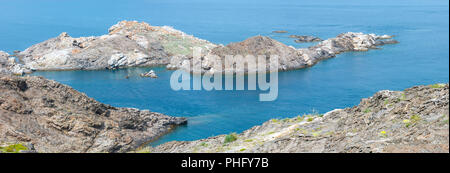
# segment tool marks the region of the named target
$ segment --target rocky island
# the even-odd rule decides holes
[[[123,152],[132,151],[144,144],[169,132],[177,126],[187,123],[185,118],[173,117],[149,111],[130,108],[119,108],[100,103],[84,94],[77,91],[68,86],[40,77],[19,77],[8,75],[0,75],[0,148],[5,145],[21,144],[25,147],[25,151],[32,152],[59,153],[76,152]]]
[[[34,70],[82,70],[113,69],[131,67],[167,66],[168,69],[182,69],[192,71],[187,68],[188,63],[192,64],[193,48],[202,48],[202,55],[203,61],[201,73],[215,73],[220,71],[211,67],[221,61],[223,65],[222,72],[228,71],[235,66],[234,64],[226,66],[224,62],[225,55],[264,55],[268,57],[275,55],[279,56],[278,69],[282,71],[310,67],[322,60],[334,57],[339,53],[351,51],[366,51],[385,44],[398,43],[387,35],[380,36],[373,34],[354,33],[350,32],[341,34],[336,37],[325,40],[312,47],[297,49],[265,36],[255,36],[241,42],[225,45],[219,45],[198,38],[167,26],[152,26],[147,23],[134,21],[123,21],[111,27],[106,35],[76,38],[70,37],[67,33],[63,33],[56,37],[30,47],[25,50],[14,55],[20,61],[12,68],[7,69],[25,73]],[[221,59],[210,59],[208,55],[218,55]],[[245,67],[244,71],[253,71],[258,70]]]
[[[195,141],[179,141],[167,143],[154,148],[145,148],[144,152],[181,153],[206,153],[225,152],[238,153],[242,152],[259,153],[315,153],[319,152],[330,153],[439,153],[449,153],[449,84],[436,84],[428,86],[417,86],[401,91],[381,91],[369,98],[363,99],[359,105],[351,108],[337,109],[324,114],[305,115],[286,119],[273,119],[260,126],[254,127],[240,134],[223,135]]]

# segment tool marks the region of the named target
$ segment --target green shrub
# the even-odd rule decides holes
[[[435,88],[441,88],[445,86],[444,84],[434,84],[429,87],[437,89]]]
[[[236,141],[237,140],[237,136],[236,133],[232,133],[230,134],[225,136],[224,144]]]
[[[13,145],[3,146],[5,147],[0,147],[0,151],[3,153],[19,153],[21,151],[27,150],[29,149],[21,144],[11,144]]]

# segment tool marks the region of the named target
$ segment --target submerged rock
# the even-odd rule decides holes
[[[130,108],[118,108],[103,104],[65,85],[39,77],[26,77],[4,76],[0,75],[0,143],[31,143],[37,152],[126,152],[135,149],[141,145],[168,132],[177,126],[186,123],[186,118],[172,117],[158,113]]]
[[[288,33],[288,31],[282,30],[275,30],[277,31],[273,31],[273,33]]]
[[[334,153],[435,153],[449,153],[449,84],[437,84],[429,86],[417,86],[401,91],[381,91],[369,98],[363,99],[359,105],[351,108],[337,109],[322,115],[318,114],[301,116],[280,120],[274,119],[263,124],[252,128],[238,135],[233,135],[236,140],[225,144],[225,138],[231,135],[223,135],[200,140],[185,142],[169,142],[154,148],[148,148],[149,152],[156,153],[161,152],[165,153],[220,152],[280,153],[309,153],[313,152]]]
[[[295,42],[298,43],[314,42],[318,42],[323,40],[317,37],[311,36],[294,35],[291,35],[290,38],[294,38],[296,39]]]
[[[149,71],[149,72],[141,74],[140,76],[143,77],[158,78],[157,74],[152,70]]]

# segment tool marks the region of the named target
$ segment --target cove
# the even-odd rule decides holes
[[[399,44],[384,46],[382,50],[374,50],[366,52],[354,52],[342,54],[332,59],[323,61],[311,68],[279,73],[279,94],[277,100],[270,102],[258,102],[259,91],[172,91],[169,82],[172,72],[162,67],[154,68],[135,68],[115,70],[83,71],[36,72],[30,75],[43,76],[68,85],[104,103],[119,107],[133,107],[171,115],[188,117],[189,124],[180,128],[150,144],[155,145],[174,140],[194,140],[234,132],[240,132],[273,118],[292,117],[316,111],[322,113],[338,108],[350,107],[358,104],[361,98],[368,97],[380,90],[401,90],[416,85],[426,85],[436,83],[449,83],[449,18],[448,1],[389,0],[373,1],[364,5],[355,0],[341,2],[329,0],[321,2],[297,1],[281,2],[268,0],[243,2],[235,0],[219,2],[195,0],[195,6],[178,0],[164,1],[141,1],[131,0],[124,5],[103,0],[94,1],[80,0],[82,7],[71,4],[55,3],[51,0],[42,2],[19,0],[4,2],[0,8],[0,21],[5,24],[0,29],[0,50],[11,52],[15,50],[22,50],[34,44],[56,36],[65,31],[75,37],[106,34],[105,28],[124,19],[146,21],[153,25],[168,25],[211,42],[224,44],[241,41],[254,35],[265,35],[295,47],[308,47],[312,44],[296,44],[293,39],[288,38],[290,34],[313,35],[324,39],[333,37],[342,32],[358,32],[382,34],[395,34]],[[158,79],[142,78],[138,75],[147,71],[154,69],[158,75]],[[273,30],[287,30],[286,34],[274,34]],[[78,8],[84,8],[89,13],[77,13]],[[97,9],[100,5],[106,8]]]

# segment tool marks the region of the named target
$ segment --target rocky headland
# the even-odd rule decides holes
[[[241,152],[262,153],[302,153],[306,152],[343,153],[414,153],[418,152],[431,153],[449,153],[449,84],[436,84],[428,86],[417,86],[401,91],[381,91],[369,98],[363,99],[359,105],[351,108],[337,109],[324,114],[307,115],[284,119],[273,119],[260,126],[254,127],[240,134],[223,135],[195,141],[173,142],[166,143],[154,148],[147,148],[141,152],[183,153],[196,152],[205,153],[226,152],[237,153]]]
[[[275,55],[279,55],[278,70],[281,71],[309,67],[321,60],[331,58],[342,52],[355,51],[366,51],[385,44],[398,43],[389,35],[380,36],[373,34],[354,33],[350,32],[341,34],[336,37],[325,40],[312,47],[297,49],[265,36],[255,36],[241,42],[225,45],[217,45],[205,40],[200,39],[193,36],[167,26],[152,26],[144,22],[130,21],[123,21],[110,27],[107,35],[76,38],[71,37],[67,33],[63,33],[56,37],[32,46],[21,52],[17,52],[13,57],[17,57],[19,61],[13,68],[12,64],[7,68],[1,67],[0,72],[5,73],[23,74],[35,70],[85,70],[110,69],[134,67],[167,66],[168,69],[181,69],[193,72],[190,67],[193,63],[193,49],[197,47],[202,48],[201,57],[203,61],[201,67],[201,73],[207,73],[226,72],[232,70],[237,64],[225,65],[225,55],[264,55],[268,57]],[[242,71],[258,71],[253,67],[245,67]],[[214,68],[214,64],[222,63],[222,70]],[[211,55],[217,55],[220,59],[211,59]],[[237,62],[244,61],[237,58]]]
[[[240,70],[233,70],[237,67],[236,63],[225,63],[225,59],[227,55],[243,55],[241,56],[253,55],[254,60],[250,61],[258,63],[257,56],[262,55],[268,58],[274,55],[278,55],[278,71],[282,71],[305,68],[315,65],[317,62],[334,57],[338,54],[351,51],[367,51],[371,49],[376,49],[381,45],[398,43],[392,39],[393,36],[386,35],[380,36],[373,34],[354,33],[348,32],[339,35],[335,38],[325,40],[314,46],[307,48],[303,48],[297,49],[265,36],[255,36],[241,42],[228,44],[227,46],[219,45],[210,51],[202,52],[201,58],[202,60],[201,65],[194,64],[193,57],[184,55],[174,56],[170,59],[170,63],[167,67],[170,69],[182,69],[194,72],[188,65],[193,64],[193,66],[201,66],[201,73],[211,73],[221,72],[225,73],[236,72],[241,72],[245,73],[258,71],[257,66],[247,66]],[[270,63],[266,63],[266,71],[270,71],[269,67]],[[213,67],[218,65],[223,67],[221,70]],[[242,59],[237,59],[236,62],[245,61]]]
[[[24,51],[20,52],[16,55],[23,64],[28,68],[34,70],[75,70],[79,69],[84,70],[107,69],[123,68],[127,67],[154,66],[165,65],[169,63],[169,57],[176,55],[187,55],[192,54],[192,47],[200,47],[206,50],[216,46],[208,41],[199,39],[167,26],[151,26],[145,22],[140,23],[135,21],[123,21],[109,28],[107,35],[77,38],[73,38],[66,33],[62,33],[57,37],[32,46]]]
[[[74,152],[125,152],[132,151],[144,144],[169,132],[177,126],[187,123],[185,118],[172,117],[158,113],[130,108],[119,108],[100,103],[93,99],[65,85],[39,77],[19,77],[11,75],[0,75],[0,153],[4,150],[14,152],[15,148],[21,148],[21,152],[43,152],[47,153]]]

